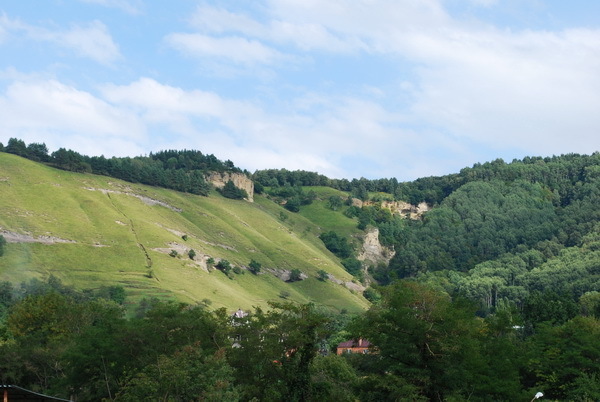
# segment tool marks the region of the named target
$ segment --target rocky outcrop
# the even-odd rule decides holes
[[[379,240],[379,230],[376,228],[371,228],[364,237],[361,251],[357,258],[358,260],[368,264],[369,265],[376,265],[380,263],[387,265],[395,253],[394,251],[382,246]]]
[[[422,202],[415,206],[406,202],[400,201],[387,201],[385,200],[380,202],[382,208],[386,208],[390,210],[393,214],[401,215],[403,217],[409,218],[415,220],[420,219],[423,214],[431,209],[428,203]],[[375,202],[369,201],[362,202],[359,200],[353,199],[353,204],[360,207],[365,206],[371,206],[375,204]]]
[[[248,195],[247,201],[253,202],[254,184],[252,180],[248,178],[245,174],[241,173],[226,173],[212,172],[206,176],[206,181],[210,183],[217,188],[222,188],[230,179],[234,184],[235,186],[241,189],[245,190]]]

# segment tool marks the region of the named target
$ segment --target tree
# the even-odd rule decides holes
[[[302,280],[302,271],[296,268],[295,268],[291,270],[288,282],[294,282]]]
[[[188,252],[188,256],[191,260],[195,260],[194,259],[196,255],[196,253],[194,249],[190,249]]]
[[[328,207],[333,210],[336,211],[343,205],[343,201],[341,197],[337,195],[333,195],[329,197],[328,202]]]
[[[239,401],[239,395],[238,390],[234,383],[233,370],[226,361],[224,351],[220,350],[213,354],[202,349],[202,345],[199,341],[197,344],[186,346],[171,355],[160,355],[156,362],[149,365],[128,378],[118,396],[118,400],[129,401],[154,400],[186,400]]]
[[[322,233],[319,237],[323,242],[326,248],[330,251],[337,256],[341,258],[347,258],[351,256],[353,252],[353,248],[346,238],[339,235],[333,231],[331,231]]]
[[[235,185],[232,180],[229,180],[220,191],[223,196],[227,198],[234,199],[243,199],[248,197],[248,195],[246,191],[235,186]]]
[[[478,336],[482,331],[481,323],[475,319],[472,306],[459,302],[454,302],[446,295],[414,282],[398,282],[381,289],[382,299],[380,303],[373,306],[362,319],[357,332],[377,347],[377,372],[388,375],[375,376],[380,383],[377,387],[390,387],[394,389],[395,398],[403,399],[427,398],[431,400],[444,400],[450,397],[457,399],[466,399],[482,381],[477,372],[486,364],[482,359],[479,351]]]
[[[598,364],[600,357],[600,321],[593,317],[577,317],[555,328],[548,325],[540,327],[539,332],[530,339],[527,345],[528,354],[527,371],[528,376],[526,380],[529,387],[539,387],[544,390],[545,396],[550,399],[565,400],[600,400],[600,368]]]
[[[291,212],[299,212],[301,203],[301,199],[297,196],[292,196],[294,197],[289,198],[284,205],[285,208]]]
[[[312,304],[300,305],[289,303],[269,303],[272,309],[268,312],[258,309],[247,317],[237,322],[233,329],[239,340],[239,347],[231,349],[228,355],[228,361],[235,370],[236,379],[241,388],[243,400],[283,400],[298,401],[315,400],[313,395],[314,389],[311,371],[311,365],[317,355],[321,342],[329,332],[327,325],[329,319]]]
[[[45,143],[30,143],[27,147],[26,152],[27,158],[35,161],[48,162],[50,158],[49,157],[48,149]]]
[[[216,268],[220,270],[224,273],[229,276],[230,273],[232,269],[231,263],[229,261],[222,259],[215,265]]]
[[[260,272],[261,268],[261,264],[253,259],[250,262],[248,267],[250,272],[256,275],[257,274]]]
[[[318,280],[323,281],[325,281],[329,279],[329,275],[328,272],[322,269],[320,270],[319,270],[317,274],[318,274]]]
[[[5,152],[13,154],[24,157],[28,156],[27,155],[27,150],[25,142],[19,139],[15,138],[10,138],[7,145],[5,149]]]

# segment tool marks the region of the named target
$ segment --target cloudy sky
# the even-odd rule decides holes
[[[312,170],[339,179],[397,177],[400,181],[455,172],[466,166],[499,158],[509,161],[529,155],[549,156],[572,152],[588,154],[600,150],[600,0],[259,0],[255,1],[21,0],[0,3],[0,143],[14,136],[29,142],[45,142],[51,152],[63,146],[88,155],[135,156],[165,149],[198,149],[249,170],[277,168]]]

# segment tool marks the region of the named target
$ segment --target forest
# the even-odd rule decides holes
[[[22,140],[15,138],[10,138],[6,146],[0,143],[0,152],[5,152],[17,155],[35,161],[45,163],[60,169],[82,173],[90,173],[112,177],[134,183],[140,183],[204,196],[208,195],[211,188],[210,184],[205,181],[204,175],[208,172],[242,172],[230,161],[221,161],[211,154],[205,155],[199,151],[189,150],[176,151],[172,150],[161,151],[147,156],[106,158],[102,156],[91,156],[82,155],[75,151],[62,148],[50,153],[45,143],[33,143],[27,144]]]
[[[363,295],[373,304],[364,314],[335,313],[313,304],[273,303],[270,309],[255,309],[239,320],[224,310],[210,310],[208,306],[144,300],[133,312],[119,286],[77,292],[53,278],[16,285],[6,282],[0,284],[0,381],[75,400],[365,400],[507,401],[529,400],[540,390],[548,400],[600,401],[600,394],[600,194],[600,154],[524,158],[507,163],[500,159],[462,169],[459,173],[404,182],[393,179],[331,179],[314,172],[274,169],[254,172],[255,188],[293,213],[300,213],[313,202],[321,202],[334,214],[351,218],[360,232],[378,228],[380,242],[395,253],[389,264],[362,266],[357,259],[356,239],[346,234],[324,229],[319,240],[366,289]],[[144,157],[126,158],[88,157],[63,149],[50,154],[44,144],[28,144],[12,138],[1,150],[68,170],[101,174],[207,196],[210,187],[203,179],[205,171],[240,171],[231,163],[197,151],[164,151]],[[408,219],[382,206],[384,201],[426,202],[431,209],[418,219]],[[373,346],[369,354],[337,356],[334,349],[340,341],[367,338]],[[316,185],[342,191],[344,195],[319,200]],[[0,235],[0,258],[5,243]]]
[[[7,282],[0,283],[0,381],[72,400],[105,400],[128,401],[152,400],[177,401],[205,400],[218,401],[258,400],[271,401],[374,401],[379,400],[492,401],[527,400],[541,390],[548,400],[594,401],[600,398],[599,366],[600,352],[600,328],[598,299],[588,298],[573,306],[563,305],[562,309],[574,308],[558,321],[542,315],[521,316],[515,307],[505,306],[483,320],[475,315],[476,306],[465,298],[454,298],[427,285],[403,280],[380,289],[381,299],[362,315],[336,314],[312,304],[272,303],[269,310],[256,309],[244,315],[233,315],[222,309],[211,311],[205,306],[145,299],[131,314],[125,314],[126,294],[117,286],[77,292],[51,276],[45,283],[36,279],[16,287]],[[335,354],[335,347],[339,342],[355,338],[368,339],[374,345],[368,354]],[[523,327],[526,320],[534,330],[528,334]]]

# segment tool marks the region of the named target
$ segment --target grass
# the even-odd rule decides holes
[[[104,285],[123,285],[131,302],[147,297],[171,298],[193,303],[211,299],[211,307],[224,307],[231,309],[265,306],[269,300],[277,300],[282,290],[290,293],[289,299],[300,302],[312,301],[340,310],[354,311],[366,308],[368,304],[365,299],[332,282],[320,282],[314,279],[321,268],[343,280],[351,280],[350,276],[317,237],[326,225],[351,232],[356,223],[339,213],[328,212],[320,201],[297,214],[292,214],[262,196],[255,196],[255,203],[225,199],[215,192],[208,198],[152,187],[128,183],[107,177],[61,171],[8,154],[0,153],[0,229],[34,236],[51,236],[76,242],[51,244],[29,243],[8,243],[4,257],[0,257],[0,279],[17,283],[32,278],[44,279],[51,274],[78,288],[94,288]],[[310,277],[305,281],[289,284],[268,273],[256,276],[246,271],[230,279],[218,270],[207,272],[188,258],[186,252],[175,259],[159,249],[169,249],[173,243],[186,250],[194,249],[197,254],[230,261],[235,266],[246,266],[253,259],[261,263],[264,270],[298,268]],[[179,208],[181,213],[159,205],[149,205],[131,194],[149,197]],[[317,225],[318,219],[323,219],[324,225]],[[154,273],[150,279],[147,274],[150,269]],[[282,222],[281,213],[289,217]]]

